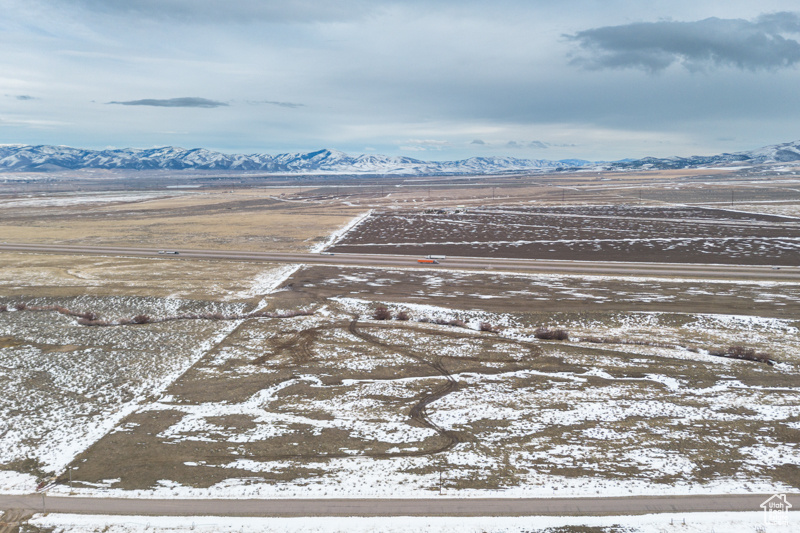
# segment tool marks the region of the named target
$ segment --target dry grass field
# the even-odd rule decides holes
[[[797,283],[450,272],[444,260],[436,270],[290,266],[214,261],[1,253],[0,272],[0,489],[26,491],[55,479],[51,492],[206,497],[504,495],[606,495],[797,490],[800,486],[800,287]],[[794,216],[798,203],[782,191],[798,185],[777,174],[754,185],[752,173],[736,170],[602,175],[506,176],[478,183],[472,178],[393,179],[384,183],[320,182],[315,187],[59,194],[0,197],[0,241],[290,251],[321,246],[334,231],[371,209],[404,217],[412,210],[482,204],[504,212],[570,212],[574,221],[592,209],[609,209],[592,220],[613,219],[623,210],[650,209],[672,217],[701,219],[705,210],[669,207],[692,195],[700,206],[730,207],[730,189],[760,191],[748,204],[748,215],[726,210],[732,225],[782,224],[757,212]],[[311,313],[283,318],[247,315],[256,310]],[[426,232],[431,241],[442,242],[434,224]],[[87,325],[87,315],[103,320],[106,326]],[[554,230],[591,232],[591,228],[563,227]],[[562,341],[546,335],[563,330]]]
[[[317,203],[292,201],[283,198],[303,192],[293,189],[245,189],[228,191],[178,192],[136,192],[67,194],[28,198],[0,199],[3,216],[0,220],[0,237],[3,241],[38,243],[80,244],[158,248],[202,248],[271,251],[303,251],[325,241],[328,235],[361,211],[346,205],[321,206]]]

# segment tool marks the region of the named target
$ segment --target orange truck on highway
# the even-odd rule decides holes
[[[434,259],[430,259],[427,258],[423,259],[417,259],[418,263],[431,264],[438,264],[438,261]]]

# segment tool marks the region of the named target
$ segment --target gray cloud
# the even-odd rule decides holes
[[[528,143],[528,147],[533,148],[545,149],[548,148],[548,144],[545,143],[541,141],[535,140],[537,141],[532,141]]]
[[[639,68],[653,72],[662,70],[675,63],[681,63],[690,70],[701,70],[708,67],[733,66],[743,70],[773,70],[792,66],[800,62],[800,41],[786,37],[786,34],[800,34],[800,14],[791,12],[762,15],[754,20],[709,18],[692,22],[665,21],[602,27],[581,31],[566,37],[580,46],[586,54],[574,57],[572,63],[591,69],[616,68]]]
[[[289,102],[274,101],[266,100],[260,101],[248,101],[249,104],[255,105],[264,104],[287,108],[292,108],[292,109],[296,108],[305,107],[305,104]]]
[[[17,95],[14,97],[18,100],[24,101],[33,100],[37,99],[38,98],[28,95]]]
[[[107,104],[115,104],[133,106],[175,107],[211,108],[214,108],[228,105],[227,103],[196,97],[181,97],[183,98],[161,99],[145,99],[129,101],[111,101]]]
[[[486,142],[480,139],[475,139],[469,144],[478,145],[485,145],[486,143]]]

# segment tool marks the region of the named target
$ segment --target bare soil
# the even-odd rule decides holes
[[[399,211],[374,213],[331,247],[329,251],[347,253],[385,253],[565,260],[649,262],[701,263],[800,266],[800,219],[723,210],[680,207],[642,207],[613,205],[603,206],[474,208],[466,212],[450,213]]]

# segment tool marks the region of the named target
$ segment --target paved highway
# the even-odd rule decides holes
[[[800,267],[784,267],[729,265],[619,262],[484,258],[451,256],[436,265],[421,265],[416,262],[419,256],[376,254],[327,254],[295,252],[264,252],[221,250],[171,249],[165,251],[178,253],[160,254],[158,249],[127,247],[110,247],[34,244],[1,243],[0,251],[15,252],[62,254],[80,254],[187,259],[221,260],[321,264],[348,266],[393,267],[419,267],[429,269],[446,269],[511,271],[536,273],[629,276],[653,276],[722,279],[739,279],[785,281],[800,281]]]
[[[580,497],[531,499],[521,498],[476,499],[472,498],[380,499],[268,499],[261,500],[179,499],[146,499],[55,497],[32,494],[28,495],[0,495],[0,509],[23,509],[41,512],[44,508],[47,512],[169,516],[272,516],[276,517],[317,516],[528,516],[542,515],[563,516],[615,515],[665,513],[749,511],[760,511],[759,505],[769,498],[769,494],[585,498]],[[788,502],[800,502],[800,494],[787,494]]]

